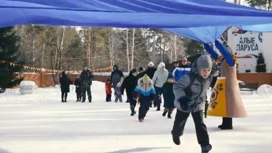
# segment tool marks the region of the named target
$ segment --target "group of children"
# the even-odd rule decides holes
[[[166,113],[170,119],[174,108],[177,108],[177,111],[172,131],[171,132],[173,141],[176,145],[180,145],[180,138],[183,134],[185,125],[190,114],[191,114],[194,120],[197,135],[198,143],[200,144],[202,153],[207,153],[213,148],[209,141],[209,137],[206,126],[203,120],[203,111],[205,106],[206,98],[206,94],[209,87],[212,81],[213,76],[217,70],[216,66],[216,62],[212,62],[211,56],[206,55],[202,55],[192,64],[191,69],[188,73],[184,74],[178,81],[175,81],[173,74],[169,73],[167,79],[164,84],[162,88],[163,89],[164,105],[165,109],[162,115],[166,117]],[[137,80],[137,85],[133,91],[132,89],[132,100],[130,97],[131,105],[132,105],[131,110],[133,115],[136,113],[134,109],[138,97],[140,104],[138,118],[141,123],[143,121],[149,109],[151,103],[154,99],[156,92],[152,79],[145,74],[145,75]],[[110,87],[110,79],[106,83],[106,91],[107,95],[111,93],[109,89]],[[137,72],[130,72],[134,76]],[[127,88],[125,84],[124,88]]]
[[[131,116],[134,116],[136,113],[135,108],[137,104],[137,102],[140,104],[138,118],[141,123],[144,119],[148,111],[152,106],[151,104],[153,100],[154,100],[156,95],[156,91],[152,79],[146,74],[143,75],[139,73],[137,73],[136,69],[132,69],[129,74],[124,80],[122,83],[121,88],[121,94],[123,94],[125,89],[126,91],[128,100],[130,104]],[[172,118],[171,115],[175,107],[174,104],[174,99],[173,86],[175,81],[174,80],[172,73],[169,73],[167,79],[162,88],[163,89],[162,93],[164,98],[164,104],[165,110],[164,108],[163,116],[168,116],[168,118]],[[111,84],[112,84],[110,79],[109,79],[105,82],[106,96],[106,101],[109,102],[111,101],[112,88]]]

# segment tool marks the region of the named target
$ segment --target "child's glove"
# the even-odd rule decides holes
[[[179,104],[180,102],[180,108],[181,106],[182,110],[188,110],[188,104],[190,100],[191,99],[189,99],[185,96],[181,97],[178,99]]]

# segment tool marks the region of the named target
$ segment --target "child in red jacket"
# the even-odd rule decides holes
[[[112,88],[111,84],[111,80],[109,78],[105,83],[106,97],[106,102],[111,102],[111,96],[112,92],[111,88]]]

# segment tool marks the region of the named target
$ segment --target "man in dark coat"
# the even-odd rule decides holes
[[[62,74],[62,76],[60,78],[61,94],[62,92],[61,96],[62,102],[67,102],[67,99],[68,93],[70,90],[70,83],[69,79],[67,75],[67,72],[63,71]]]
[[[146,74],[150,77],[148,78],[153,78],[154,75],[157,69],[155,67],[153,62],[150,62],[148,65],[148,67],[146,71],[143,73]]]
[[[80,77],[82,88],[82,102],[85,102],[86,98],[86,91],[88,95],[88,99],[90,103],[92,102],[92,98],[91,91],[92,80],[94,77],[91,71],[87,69],[89,68],[85,67],[84,68],[81,74],[80,73]]]
[[[122,101],[121,88],[124,78],[123,72],[119,70],[118,66],[116,65],[114,65],[113,68],[113,70],[111,74],[112,87],[114,88],[115,102],[118,102],[118,99],[121,103]]]
[[[137,79],[136,77],[137,73],[136,69],[132,69],[129,74],[130,75],[126,77],[123,82],[122,85],[121,93],[123,94],[124,92],[124,90],[126,90],[128,101],[130,102],[131,116],[135,115],[136,114],[135,109],[136,104],[136,100],[134,99],[133,98],[134,89],[136,88],[137,84]]]

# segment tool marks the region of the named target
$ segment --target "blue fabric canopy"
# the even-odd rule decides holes
[[[262,25],[267,25],[272,23],[272,12],[270,12],[233,4],[217,0],[2,0],[0,4],[0,27],[28,24],[39,24],[50,25],[71,26],[116,27],[139,28],[159,28],[202,42],[207,43],[214,42],[228,27],[233,26],[251,29],[258,27],[266,28]]]
[[[165,30],[176,34],[182,36],[195,40],[201,42],[205,43],[209,43],[213,42],[223,34],[224,32],[228,27],[224,26],[219,26],[215,27],[203,27],[185,28],[162,28]]]
[[[257,32],[272,32],[272,23],[270,24],[264,24],[258,25],[244,26],[239,26],[236,28],[239,28],[245,30]]]

